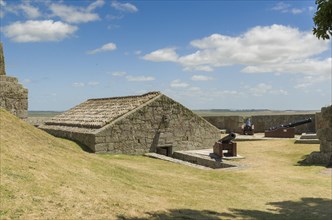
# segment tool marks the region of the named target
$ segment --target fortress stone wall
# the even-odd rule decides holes
[[[6,76],[5,66],[5,62],[2,44],[0,41],[0,107],[5,109],[18,117],[23,119],[27,118],[28,114],[28,90],[19,83],[17,78],[10,76]]]
[[[308,133],[316,133],[316,114],[294,114],[292,115],[261,115],[251,116],[251,121],[254,125],[255,132],[263,132],[271,127],[273,127],[305,119],[310,118],[312,119],[312,122],[310,123],[298,126],[295,127],[295,134]],[[205,119],[215,126],[220,129],[225,129],[229,132],[241,132],[241,126],[244,122],[246,117],[240,116],[204,116],[203,118]]]
[[[320,120],[321,122],[320,127],[317,132],[317,137],[319,138],[320,142],[320,151],[311,153],[306,159],[305,162],[311,164],[327,164],[332,165],[332,106],[328,106],[321,109],[321,114],[318,116],[322,118]]]

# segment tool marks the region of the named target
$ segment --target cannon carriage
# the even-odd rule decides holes
[[[283,125],[275,126],[277,127],[272,127],[265,131],[265,137],[284,138],[294,138],[295,136],[295,127],[298,126],[312,122],[312,119],[310,118],[302,120],[301,120]]]
[[[236,134],[232,132],[230,134],[224,137],[216,142],[215,143],[213,147],[213,153],[217,155],[222,158],[226,156],[227,157],[233,157],[237,156],[237,145],[234,141],[233,143],[234,138],[235,140]],[[227,152],[224,152],[225,151]]]

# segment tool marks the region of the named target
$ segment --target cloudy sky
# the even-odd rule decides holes
[[[90,98],[135,95],[151,91],[160,91],[191,109],[237,109],[318,110],[322,107],[331,104],[331,41],[319,40],[312,35],[313,22],[312,18],[316,10],[314,1],[144,1],[120,1],[100,0],[80,1],[30,0],[0,0],[1,36],[5,53],[7,75],[16,76],[23,85],[29,89],[29,110],[66,110]]]

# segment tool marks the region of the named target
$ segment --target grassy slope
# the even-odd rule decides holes
[[[297,166],[296,162],[304,155],[318,149],[318,145],[295,145],[289,140],[274,141],[238,142],[239,153],[247,158],[238,162],[243,168],[231,171],[219,170],[206,171],[139,156],[113,155],[98,155],[86,153],[75,143],[54,137],[29,125],[0,109],[1,179],[1,196],[0,219],[11,219],[15,218],[28,219],[135,219],[153,218],[164,219],[179,217],[189,219],[248,218],[284,219],[297,217],[304,219],[324,219],[331,214],[331,177],[319,173],[325,168],[318,166]]]

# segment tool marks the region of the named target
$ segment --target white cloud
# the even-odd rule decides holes
[[[101,7],[105,4],[104,0],[98,0],[92,3],[87,7],[86,11],[92,11],[96,9],[97,8]]]
[[[248,66],[242,70],[242,72],[251,73],[275,72],[282,73],[302,73],[306,75],[323,75],[327,77],[330,76],[331,72],[331,65],[332,59],[328,58],[324,60],[309,59],[294,61],[290,63],[286,62],[284,62],[280,64],[265,64],[253,66]]]
[[[185,71],[190,71],[194,70],[197,71],[212,72],[214,69],[211,67],[207,65],[199,65],[197,66],[187,66],[182,69]]]
[[[284,61],[291,62],[308,58],[328,50],[329,41],[321,41],[314,37],[311,32],[302,32],[297,29],[280,25],[274,25],[265,27],[258,26],[249,30],[244,34],[237,37],[232,37],[219,34],[213,34],[202,39],[194,40],[190,43],[193,47],[198,49],[196,52],[179,57],[174,48],[166,48],[157,50],[143,57],[151,61],[169,61],[178,62],[188,69],[210,70],[212,68],[239,64],[244,65],[252,65],[272,63],[276,64]]]
[[[29,19],[33,19],[37,18],[41,16],[41,13],[38,8],[33,6],[28,3],[24,4],[19,5],[19,7],[25,14]]]
[[[71,85],[74,87],[78,87],[76,88],[80,87],[84,87],[85,85],[85,83],[81,82],[75,82]]]
[[[25,22],[16,22],[4,27],[2,31],[5,36],[16,42],[32,42],[53,41],[60,41],[71,36],[78,28],[74,26],[64,23],[60,21],[47,20],[39,21],[30,20]]]
[[[101,52],[113,51],[117,49],[116,44],[112,43],[108,43],[106,44],[101,47],[87,52],[87,54],[92,54],[90,55],[95,54]]]
[[[169,61],[176,62],[178,58],[178,56],[175,51],[175,48],[164,48],[151,52],[151,53],[144,56],[143,59],[156,62],[164,62]]]
[[[189,90],[188,91],[192,93],[199,93],[199,95],[202,91],[202,89],[198,87],[191,87],[187,89]]]
[[[81,82],[74,82],[72,85],[73,87],[80,88],[88,86],[93,87],[98,86],[100,83],[96,81],[91,81],[87,83]]]
[[[182,80],[177,79],[175,80],[173,80],[170,85],[170,87],[175,88],[185,88],[189,87],[189,84],[181,81]]]
[[[126,76],[126,79],[129,81],[142,82],[147,81],[151,81],[155,80],[155,78],[150,76]]]
[[[287,12],[290,7],[290,4],[287,4],[283,2],[279,2],[271,9],[274,10],[284,12],[284,13]]]
[[[144,59],[156,62],[169,61],[177,63],[182,65],[184,70],[208,71],[212,71],[216,68],[227,66],[239,65],[244,66],[241,72],[250,73],[263,73],[267,72],[276,73],[294,73],[308,75],[321,75],[325,76],[331,73],[331,69],[330,60],[326,59],[318,58],[322,53],[329,50],[330,41],[319,40],[313,35],[311,31],[301,31],[296,28],[280,25],[274,25],[270,26],[257,26],[238,36],[229,36],[218,34],[213,34],[204,38],[191,41],[191,46],[197,50],[192,53],[181,56],[177,54],[175,48],[165,48],[157,50],[144,56]]]
[[[206,81],[213,80],[213,77],[206,76],[202,75],[193,75],[191,78],[191,80],[196,81]]]
[[[127,73],[125,72],[113,72],[112,75],[114,76],[118,76],[119,77],[127,75]]]
[[[186,66],[196,66],[207,65],[214,67],[238,64],[249,65],[255,64],[278,63],[286,60],[290,61],[307,58],[320,53],[328,49],[328,42],[320,41],[315,38],[311,32],[301,32],[297,29],[280,25],[271,25],[273,26],[264,27],[258,26],[251,29],[243,35],[238,37],[231,37],[218,34],[214,34],[208,37],[198,40],[191,41],[191,45],[199,49],[195,53],[184,56],[179,59],[182,64]]]
[[[269,84],[264,83],[260,83],[254,86],[250,86],[248,85],[244,86],[244,90],[248,93],[254,96],[262,96],[266,94],[281,95],[288,95],[288,92],[282,89],[273,89],[273,86]]]
[[[304,9],[294,8],[293,8],[289,11],[293,14],[300,14],[304,12]]]
[[[309,8],[308,6],[308,11],[311,13],[315,11],[317,9],[315,7],[311,6]]]
[[[279,11],[283,13],[302,14],[300,13],[302,13],[306,10],[304,9],[294,8],[289,4],[287,4],[283,2],[278,2],[272,9],[272,10]],[[310,10],[309,8],[308,10]]]
[[[302,88],[306,88],[311,86],[317,83],[324,82],[331,82],[331,71],[329,74],[325,75],[307,75],[298,79],[297,80],[297,84],[293,87],[297,89]],[[330,58],[331,61],[330,64],[332,61]]]
[[[271,90],[270,93],[276,95],[288,95],[288,92],[286,90],[282,89],[277,89],[279,90]]]
[[[18,15],[22,12],[23,12],[24,16],[25,16],[29,19],[34,19],[39,17],[43,15],[42,14],[39,9],[39,8],[36,7],[31,5],[29,1],[23,1],[23,3],[21,4],[13,5],[15,4],[9,5],[5,2],[6,1],[0,0],[0,4],[1,8],[0,11],[1,15],[0,16],[2,17],[4,16],[6,12]]]
[[[92,87],[99,85],[100,83],[96,81],[91,81],[86,84],[89,86],[94,86]]]
[[[63,20],[69,23],[85,23],[93,21],[100,20],[99,14],[91,12],[94,10],[98,7],[101,7],[104,3],[104,1],[97,1],[95,2],[90,4],[87,8],[70,6],[61,4],[51,4],[49,8],[52,12],[54,17],[55,16],[59,17]]]
[[[294,74],[300,74],[305,75],[301,79],[298,85],[301,87],[312,85],[316,83],[322,82],[327,80],[331,80],[331,68],[332,58],[328,58],[324,60],[309,59],[296,61],[289,63],[287,61],[276,64],[271,64],[252,66],[248,66],[242,70],[242,72],[249,73],[271,73],[275,72],[279,74],[291,73]]]
[[[122,11],[133,13],[138,11],[137,7],[135,5],[128,3],[120,3],[116,1],[113,1],[111,4],[111,6],[117,10]]]

